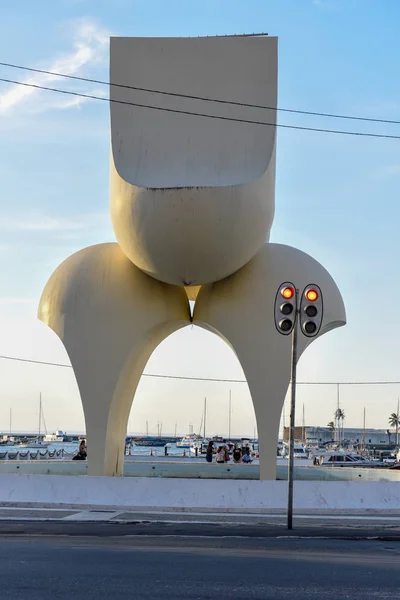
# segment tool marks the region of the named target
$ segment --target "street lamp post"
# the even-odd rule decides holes
[[[279,288],[276,296],[274,313],[276,327],[279,333],[287,336],[291,334],[291,400],[289,442],[288,488],[287,527],[290,531],[293,527],[293,489],[295,418],[296,392],[297,350],[298,340],[298,329],[300,324],[300,334],[310,338],[317,336],[322,325],[323,311],[322,293],[319,287],[311,284],[305,287],[300,297],[299,290],[291,283],[284,283]]]
[[[293,514],[293,480],[294,458],[295,419],[296,389],[297,354],[298,321],[298,288],[295,291],[295,301],[296,305],[294,323],[292,334],[291,361],[291,394],[290,417],[289,442],[289,453],[288,476],[288,496],[287,519],[287,528],[291,530],[292,528]]]

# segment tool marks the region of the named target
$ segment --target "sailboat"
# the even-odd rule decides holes
[[[207,406],[207,397],[204,400],[204,407],[200,427],[199,434],[196,439],[191,442],[190,447],[190,452],[195,455],[204,454],[206,450],[208,444],[208,440],[206,438],[206,428]],[[203,437],[201,438],[200,432],[203,427]]]
[[[158,422],[157,427],[157,436],[149,436],[148,421],[146,421],[146,436],[136,437],[132,437],[132,440],[136,446],[157,447],[163,447],[167,444],[175,442],[175,437],[167,436],[162,436],[162,423]]]
[[[42,396],[40,392],[39,407],[39,415],[38,434],[37,438],[20,445],[22,447],[26,447],[31,449],[42,448],[48,448],[49,444],[40,439],[41,435],[41,427],[42,417],[44,421],[42,403]]]

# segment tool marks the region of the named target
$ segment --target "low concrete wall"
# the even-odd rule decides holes
[[[188,461],[174,461],[171,457],[170,461],[125,461],[124,476],[129,477],[181,478],[200,479],[222,479],[259,480],[259,465],[250,464],[227,465],[208,464],[204,462]],[[294,472],[295,480],[316,481],[400,481],[400,471],[384,469],[377,469],[330,467],[316,467],[311,466],[294,466]],[[85,475],[87,471],[87,463],[81,461],[42,460],[38,461],[8,461],[0,462],[0,473],[16,474],[59,475]],[[287,465],[277,465],[277,480],[287,480]]]
[[[384,468],[380,468],[332,467],[328,466],[324,467],[307,466],[305,467],[294,467],[294,474],[295,480],[310,481],[387,481],[400,482],[400,471]],[[277,466],[277,480],[287,480],[288,472],[288,467]]]
[[[259,480],[259,468],[255,465],[236,465],[232,466],[191,462],[184,463],[174,462],[135,462],[125,462],[124,471],[124,477],[171,478],[212,479],[248,479]],[[12,462],[8,461],[0,464],[0,474],[6,473],[11,474],[62,475],[85,475],[87,471],[87,463],[80,461],[71,461],[67,462],[57,461]]]
[[[287,483],[282,481],[254,481],[166,479],[158,478],[115,478],[80,476],[14,475],[2,474],[0,478],[0,505],[44,505],[94,507],[137,507],[193,509],[256,510],[285,509],[287,500]],[[388,482],[313,482],[300,481],[294,485],[294,505],[296,509],[337,509],[350,510],[371,509],[400,510],[400,483]]]

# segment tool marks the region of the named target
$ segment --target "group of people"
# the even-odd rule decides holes
[[[218,464],[226,463],[231,460],[229,443],[228,445],[224,439],[223,443],[216,448],[214,446],[214,442],[210,441],[207,448],[206,457],[207,462],[212,463],[215,454],[215,462]],[[233,447],[232,456],[233,462],[237,464],[240,463],[251,463],[253,459],[250,448],[247,446],[242,448],[237,444]],[[87,447],[84,439],[80,443],[78,453],[73,458],[73,460],[86,460],[87,456]]]
[[[212,463],[215,454],[215,462],[218,464],[223,464],[231,460],[230,452],[230,448],[224,439],[223,443],[216,448],[214,446],[214,442],[211,440],[208,444],[206,455],[206,459],[208,463]],[[251,463],[253,459],[251,453],[249,446],[242,448],[235,444],[232,453],[232,459],[235,464],[242,463]]]

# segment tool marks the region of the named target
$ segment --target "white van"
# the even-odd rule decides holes
[[[305,449],[301,446],[295,446],[294,449],[294,458],[301,458],[308,459],[308,454]]]
[[[294,446],[294,451],[293,455],[295,459],[297,458],[308,459],[308,454],[304,447],[300,446]],[[285,456],[285,458],[289,458],[289,447],[287,447],[286,452],[287,450],[287,454],[283,456]]]

